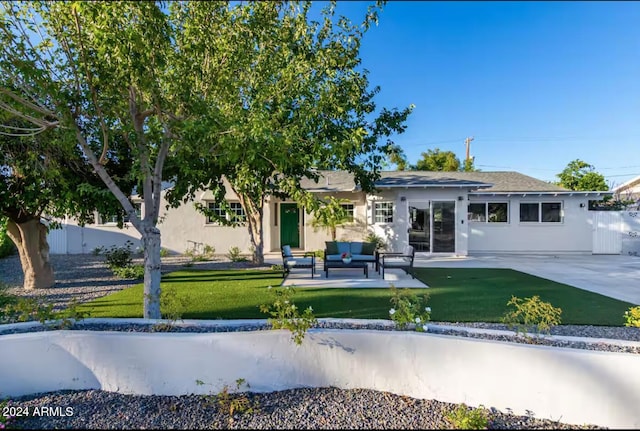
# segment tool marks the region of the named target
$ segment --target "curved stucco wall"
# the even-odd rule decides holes
[[[137,333],[78,331],[56,331],[0,336],[0,395],[13,396],[64,389],[100,389],[124,393],[173,395],[217,392],[238,378],[244,378],[250,383],[252,391],[263,392],[300,387],[368,388],[421,398],[491,407],[519,414],[531,412],[537,417],[578,424],[588,423],[615,428],[639,428],[640,421],[640,355],[520,344],[424,333],[364,330],[310,330],[301,346],[294,345],[287,330],[196,334],[190,333]]]

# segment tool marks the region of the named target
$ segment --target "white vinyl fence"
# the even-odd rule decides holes
[[[591,215],[593,230],[593,254],[622,254],[627,255],[640,256],[640,211],[590,211]]]

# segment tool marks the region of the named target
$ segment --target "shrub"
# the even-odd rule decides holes
[[[317,323],[317,320],[313,314],[313,310],[311,306],[304,310],[301,315],[298,308],[294,303],[292,299],[296,291],[290,286],[273,288],[268,285],[268,289],[272,292],[275,297],[273,304],[266,304],[260,305],[260,311],[271,316],[268,320],[273,329],[287,329],[291,331],[292,335],[292,340],[299,346],[302,342],[307,330]]]
[[[163,247],[160,250],[160,257],[167,257],[169,254],[169,250]]]
[[[525,335],[531,330],[535,331],[538,336],[542,332],[549,334],[550,327],[561,324],[561,309],[552,306],[550,303],[541,301],[538,295],[529,298],[521,299],[514,296],[508,301],[507,305],[515,307],[515,310],[508,311],[502,319],[502,322],[508,325],[518,333]]]
[[[113,270],[115,268],[122,268],[130,266],[132,263],[132,253],[131,246],[134,244],[128,240],[125,242],[125,246],[120,247],[114,246],[110,247],[109,250],[105,251],[106,261],[107,265]]]
[[[215,254],[215,247],[207,244],[205,244],[203,248],[203,254],[208,257],[212,258]]]
[[[324,250],[319,249],[314,251],[314,254],[317,258],[324,259]]]
[[[275,265],[271,265],[271,270],[276,271],[283,271],[283,269],[284,269],[282,264],[273,264]]]
[[[250,414],[258,410],[258,403],[251,403],[251,402],[245,393],[231,394],[228,385],[225,385],[216,397],[219,408],[224,412],[228,414],[229,421],[233,422],[234,418],[234,414],[238,413],[241,414]],[[236,380],[236,386],[235,390],[239,391],[241,386],[245,385],[248,390],[249,386],[245,379],[240,378]]]
[[[74,320],[78,321],[87,317],[89,313],[78,310],[79,303],[76,298],[72,300],[65,310],[54,310],[52,304],[47,302],[42,298],[28,297],[30,298],[18,298],[14,301],[12,301],[0,309],[0,323],[9,323],[33,321],[38,321],[43,324],[47,323],[54,328],[67,328],[71,326]]]
[[[386,241],[380,236],[374,233],[374,232],[370,232],[365,236],[364,240],[365,242],[369,242],[376,243],[376,250],[385,250],[387,247]]]
[[[187,297],[179,296],[176,286],[168,286],[161,289],[160,300],[160,305],[163,318],[174,322],[181,319],[183,310],[188,306],[189,302]]]
[[[228,253],[227,256],[232,262],[240,262],[247,261],[247,258],[241,255],[240,249],[236,246],[230,248]]]
[[[640,327],[640,306],[630,307],[624,314],[625,322],[625,326],[630,327]]]
[[[0,217],[0,258],[3,258],[12,255],[16,252],[16,248],[12,240],[8,236],[6,232],[8,220],[5,218]]]
[[[456,429],[487,429],[488,423],[488,415],[486,411],[482,406],[478,409],[470,409],[465,404],[461,404],[457,408],[450,412],[445,416],[446,420]]]
[[[144,278],[144,266],[141,264],[132,265],[123,267],[115,267],[111,268],[112,272],[118,277],[125,279],[139,279]]]
[[[405,329],[410,325],[415,325],[415,330],[420,332],[427,331],[427,322],[430,320],[431,308],[426,306],[429,296],[425,295],[421,298],[414,294],[407,288],[399,290],[391,283],[391,297],[390,301],[393,306],[389,311],[390,317],[400,329]]]
[[[99,247],[95,247],[91,252],[91,253],[93,256],[97,256],[101,254],[104,250],[104,247],[102,246],[97,246]]]

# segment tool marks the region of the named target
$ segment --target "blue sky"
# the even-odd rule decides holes
[[[547,181],[558,180],[555,176],[572,160],[579,158],[595,166],[611,184],[619,184],[640,174],[640,2],[431,2],[389,1],[379,17],[379,24],[366,33],[361,50],[362,66],[368,70],[371,84],[382,86],[377,101],[379,106],[404,108],[413,102],[416,106],[407,123],[407,132],[394,138],[403,148],[412,164],[428,149],[452,150],[463,161],[465,154],[464,138],[472,135],[471,153],[478,168],[485,171],[513,170]],[[371,2],[338,1],[337,13],[359,21]]]

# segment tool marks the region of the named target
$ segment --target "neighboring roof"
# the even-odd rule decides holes
[[[383,171],[375,184],[377,188],[467,188],[484,192],[571,192],[564,188],[520,173],[507,171],[491,172],[454,172],[432,171]],[[318,171],[321,177],[318,183],[309,179],[303,179],[301,183],[302,187],[312,192],[345,191],[351,191],[358,190],[351,173],[344,171]]]
[[[620,193],[620,192],[632,187],[640,184],[640,176],[638,176],[612,189],[612,192],[616,193]]]

